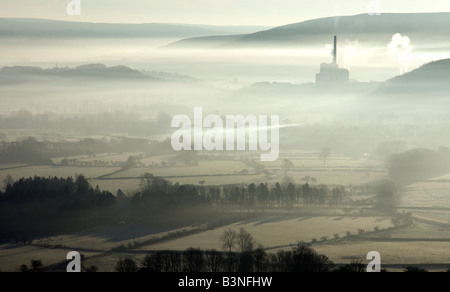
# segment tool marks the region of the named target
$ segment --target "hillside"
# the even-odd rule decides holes
[[[404,83],[408,83],[410,82],[426,84],[439,83],[443,83],[447,84],[450,79],[450,59],[445,59],[436,61],[426,64],[421,67],[417,69],[402,75],[393,78],[388,82],[397,84]]]
[[[338,35],[342,38],[353,39],[366,42],[385,43],[396,33],[406,34],[411,37],[418,38],[425,40],[442,40],[442,36],[450,34],[450,13],[418,13],[414,14],[383,14],[379,16],[372,16],[365,14],[351,16],[331,17],[316,19],[278,27],[272,29],[239,36],[235,38],[230,38],[230,36],[218,36],[214,38],[206,37],[193,38],[174,43],[168,46],[173,47],[185,46],[234,47],[266,46],[275,44],[277,48],[288,46],[297,46],[306,42],[310,44],[322,44],[324,39],[328,40],[331,35]]]
[[[435,92],[446,93],[450,90],[450,85],[448,81],[450,80],[450,59],[444,59],[426,64],[419,68],[403,75],[397,76],[387,81],[373,94],[380,95],[391,95],[395,94],[400,95],[412,95]]]
[[[4,38],[19,38],[48,39],[94,38],[184,38],[214,35],[221,35],[250,33],[269,28],[268,27],[254,26],[217,26],[182,24],[173,24],[153,23],[137,24],[115,23],[98,23],[76,22],[38,19],[13,18],[0,18],[0,36]]]
[[[40,67],[22,66],[5,67],[0,70],[1,83],[11,83],[27,81],[39,78],[52,78],[79,79],[81,78],[86,79],[90,79],[94,78],[99,79],[132,80],[156,80],[156,79],[137,70],[135,70],[125,66],[120,66],[108,67],[102,64],[87,64],[72,68],[69,67],[59,68],[58,67],[46,69]]]

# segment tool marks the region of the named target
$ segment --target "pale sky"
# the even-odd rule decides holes
[[[64,20],[94,22],[156,23],[183,23],[219,25],[258,25],[275,26],[299,22],[315,18],[339,15],[349,15],[366,13],[369,2],[377,1],[381,3],[381,13],[396,12],[400,13],[421,12],[450,12],[450,0],[444,0],[81,0],[82,16],[67,16],[66,7],[70,0],[0,0],[0,17],[16,17],[54,19]]]

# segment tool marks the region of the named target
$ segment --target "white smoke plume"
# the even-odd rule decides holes
[[[390,55],[394,57],[398,60],[399,66],[400,74],[403,74],[409,71],[409,62],[411,58],[411,54],[413,47],[412,47],[410,38],[408,36],[404,36],[398,33],[392,37],[392,41],[388,44],[387,51]]]
[[[333,54],[334,48],[332,44],[326,44],[324,48],[325,52],[331,56],[333,56]]]
[[[357,40],[355,41],[347,41],[347,45],[345,47],[343,51],[344,53],[344,64],[346,69],[350,71],[353,61],[354,57],[356,56],[359,43]]]

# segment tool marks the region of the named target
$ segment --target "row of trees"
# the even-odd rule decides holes
[[[261,183],[257,185],[253,183],[247,186],[243,185],[231,185],[219,187],[215,186],[202,188],[200,190],[201,195],[207,197],[215,207],[245,208],[249,209],[258,208],[280,208],[322,206],[326,205],[334,207],[342,203],[346,192],[344,186],[333,187],[331,188],[326,185],[311,185],[308,183],[301,185],[297,185],[292,182],[282,184],[276,183],[272,186],[266,183]]]
[[[335,266],[333,262],[326,256],[317,252],[303,243],[300,243],[290,251],[281,251],[275,254],[267,253],[264,249],[260,248],[253,251],[247,251],[239,253],[234,253],[230,252],[224,253],[215,250],[207,251],[203,251],[199,249],[189,248],[185,252],[167,251],[162,251],[150,252],[142,261],[139,266],[135,261],[130,258],[121,259],[116,263],[116,272],[186,272],[190,273],[209,272],[330,272],[334,270]]]
[[[275,254],[271,253],[267,253],[262,249],[257,249],[253,253],[247,252],[238,254],[222,253],[214,250],[210,251],[202,251],[199,249],[188,248],[185,252],[166,251],[150,252],[139,265],[132,259],[128,257],[119,259],[115,267],[116,272],[124,273],[135,272],[153,273],[170,272],[189,272],[193,273],[206,272],[216,273],[225,272],[254,272],[258,273],[265,272],[295,272],[299,273],[311,272],[366,273],[367,269],[366,265],[359,259],[355,259],[351,263],[337,267],[336,265],[323,254],[319,254],[311,248],[302,244],[300,244],[291,251],[280,251]],[[402,271],[406,273],[425,273],[430,271],[416,266],[406,266]],[[96,271],[95,266],[85,270],[88,272]],[[442,272],[450,273],[450,268]],[[380,272],[388,272],[385,268]]]
[[[174,185],[161,178],[149,174],[142,176],[141,189],[130,197],[126,196],[119,189],[117,198],[109,192],[103,191],[98,187],[92,187],[84,176],[80,175],[75,178],[40,177],[24,178],[15,181],[10,176],[5,179],[5,192],[0,191],[0,239],[13,239],[21,241],[27,241],[34,236],[46,236],[63,232],[73,232],[95,227],[116,225],[122,222],[129,224],[143,224],[161,228],[190,224],[190,222],[199,221],[213,217],[217,214],[207,199],[200,196],[196,186],[182,185]]]
[[[44,164],[53,164],[50,158],[61,157],[67,157],[79,155],[88,155],[95,158],[95,154],[106,153],[118,153],[134,151],[135,152],[145,152],[150,151],[152,147],[147,140],[143,139],[126,138],[94,139],[89,138],[74,142],[70,141],[50,142],[52,141],[39,141],[31,137],[19,141],[9,142],[2,141],[0,144],[0,163],[21,163]],[[76,161],[63,160],[63,165],[70,165]]]
[[[343,202],[346,191],[344,187],[329,187],[325,185],[312,185],[308,183],[297,185],[291,182],[284,184],[277,183],[271,186],[266,183],[245,185],[214,186],[206,187],[202,181],[200,186],[173,184],[162,178],[148,174],[142,176],[140,190],[127,197],[120,189],[115,197],[109,192],[101,191],[99,187],[92,187],[83,175],[74,178],[36,177],[27,179],[23,178],[15,182],[10,176],[5,179],[5,192],[0,192],[0,238],[17,238],[18,233],[31,237],[35,235],[48,235],[62,230],[66,232],[68,227],[73,230],[102,225],[115,225],[122,222],[129,224],[142,224],[158,227],[170,227],[192,223],[217,217],[217,210],[254,210],[270,208],[287,208],[325,206],[336,207]],[[395,199],[395,191],[390,184],[378,190],[378,207],[390,211]],[[236,243],[242,247],[244,243],[237,243],[233,240],[239,241],[247,234],[243,230],[239,232],[230,231],[230,251]],[[247,235],[247,245],[253,248],[255,242]],[[243,252],[249,248],[240,248]]]

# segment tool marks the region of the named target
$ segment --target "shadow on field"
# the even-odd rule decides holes
[[[140,227],[129,226],[123,227],[111,227],[88,231],[78,234],[78,236],[82,237],[86,236],[87,237],[99,237],[104,238],[111,242],[119,242],[129,240],[136,238],[147,236],[164,232],[170,231],[171,229]]]

